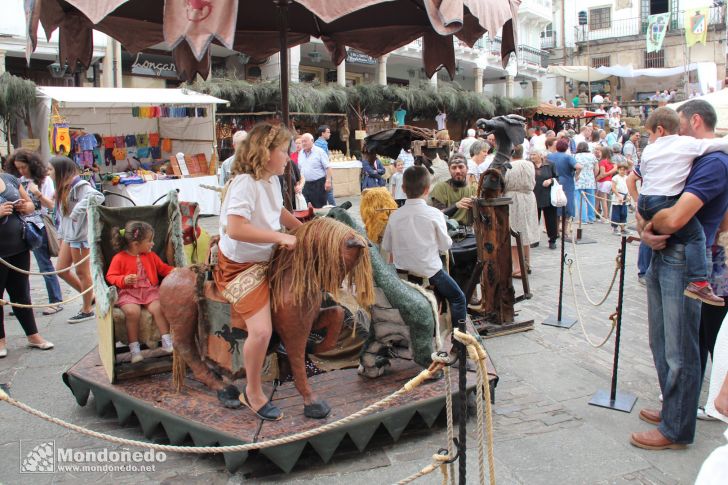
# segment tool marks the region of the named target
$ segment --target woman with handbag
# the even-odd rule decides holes
[[[52,178],[47,176],[49,168],[41,159],[37,153],[26,149],[18,149],[7,159],[4,171],[18,178],[33,202],[36,210],[26,217],[26,221],[34,223],[41,231],[43,240],[40,246],[32,251],[40,271],[46,273],[56,271],[50,258],[58,255],[58,243],[55,225],[48,210],[54,208],[55,198],[55,188]],[[62,295],[58,275],[43,275],[50,304],[62,302]],[[64,308],[60,305],[55,305],[45,309],[42,313],[47,316],[60,312]]]
[[[505,174],[505,192],[504,197],[509,197],[513,200],[509,208],[511,229],[519,233],[522,241],[525,269],[520,266],[515,238],[512,238],[511,246],[513,266],[512,277],[521,278],[524,271],[530,273],[530,245],[539,241],[539,230],[537,202],[534,192],[535,180],[535,168],[532,163],[523,159],[523,145],[514,146],[511,163],[511,167]]]
[[[553,166],[545,161],[545,152],[536,150],[530,153],[530,159],[535,168],[535,181],[534,192],[536,199],[538,211],[538,219],[540,225],[542,214],[544,219],[549,243],[549,249],[556,249],[556,239],[558,238],[557,217],[557,208],[551,204],[551,188],[556,175]]]
[[[25,222],[22,216],[30,214],[35,210],[35,206],[17,178],[9,174],[0,173],[0,230],[3,234],[0,238],[0,258],[11,265],[25,271],[30,271],[30,251],[25,239]],[[12,303],[31,305],[29,281],[29,275],[14,270],[4,264],[0,264],[0,295],[8,294]],[[26,335],[29,347],[45,350],[52,349],[54,344],[42,338],[38,332],[32,308],[15,307],[15,314]],[[0,311],[0,358],[7,357],[7,352],[4,328],[4,311]]]

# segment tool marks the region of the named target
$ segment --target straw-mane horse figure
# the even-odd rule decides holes
[[[328,292],[335,301],[345,279],[361,305],[367,307],[373,303],[372,273],[367,240],[348,226],[329,218],[320,218],[303,224],[292,232],[297,238],[296,249],[288,250],[279,247],[273,253],[268,272],[270,282],[273,330],[281,339],[287,352],[296,387],[304,400],[304,413],[307,417],[322,418],[329,414],[330,408],[326,402],[316,400],[307,380],[305,365],[306,344],[312,329],[327,328],[326,337],[314,348],[314,354],[334,348],[339,336],[345,313],[340,306],[321,308],[322,298]],[[205,267],[178,269],[165,278],[160,288],[160,298],[165,315],[170,323],[173,336],[176,358],[181,357],[191,369],[196,379],[217,392],[221,403],[232,408],[237,402],[239,391],[232,386],[226,386],[218,375],[214,374],[200,356],[198,349],[206,344],[200,341],[198,326],[204,328],[207,316],[198,311],[198,305],[204,296],[200,286]]]

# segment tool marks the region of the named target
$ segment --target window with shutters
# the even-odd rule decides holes
[[[596,30],[607,29],[611,27],[611,6],[604,7],[594,8],[589,9],[589,30],[592,31]]]

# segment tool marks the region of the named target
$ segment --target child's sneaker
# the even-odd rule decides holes
[[[171,335],[167,334],[165,334],[161,336],[162,344],[162,349],[166,352],[171,354],[173,351],[173,345]]]
[[[724,299],[716,295],[715,295],[710,285],[705,281],[701,282],[690,282],[684,292],[684,295],[690,298],[697,299],[707,304],[715,306],[725,306]]]
[[[131,355],[131,364],[135,364],[144,360],[143,356],[140,349],[140,344],[137,342],[130,342],[129,347]]]
[[[621,230],[620,232],[619,228],[615,227],[614,229],[613,227],[613,234],[619,236],[621,235]]]
[[[93,310],[89,312],[85,312],[81,311],[76,315],[68,319],[66,323],[73,324],[83,322],[89,320],[95,319],[95,314]]]

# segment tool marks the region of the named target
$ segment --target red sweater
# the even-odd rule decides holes
[[[109,268],[107,272],[106,279],[108,283],[119,288],[128,288],[123,279],[130,274],[137,274],[137,266],[136,257],[125,251],[120,251],[113,257]],[[156,287],[159,283],[159,276],[164,277],[168,275],[175,268],[166,264],[153,252],[139,254],[140,259],[150,283]]]

